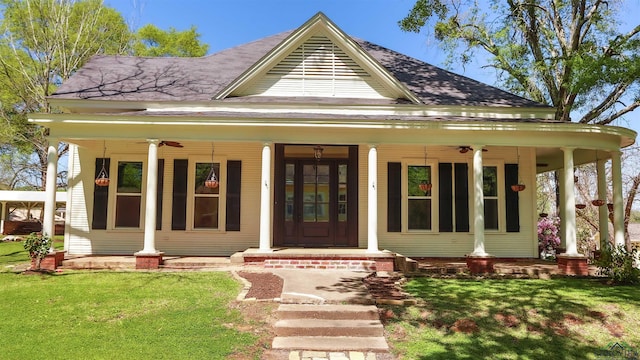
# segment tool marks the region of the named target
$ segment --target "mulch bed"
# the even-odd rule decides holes
[[[253,298],[262,300],[265,299],[270,299],[279,298],[281,295],[283,287],[283,279],[278,276],[271,273],[251,272],[242,271],[237,274],[251,282],[251,287],[245,298]]]

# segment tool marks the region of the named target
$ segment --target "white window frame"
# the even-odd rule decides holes
[[[211,156],[197,155],[188,157],[187,212],[187,218],[186,231],[203,232],[211,232],[226,233],[226,182],[227,176],[226,172],[227,164],[227,160],[225,156],[214,155],[213,163],[219,163],[220,170],[216,175],[219,182],[219,191],[217,196],[204,196],[209,197],[218,197],[218,228],[197,228],[194,226],[195,214],[195,177],[196,163],[211,163]]]
[[[504,161],[500,160],[483,160],[483,173],[484,171],[484,167],[496,167],[497,173],[497,196],[486,197],[483,193],[483,201],[486,199],[497,199],[498,215],[498,229],[487,229],[485,225],[485,233],[506,233],[506,219],[505,198]],[[473,178],[471,178],[470,185],[471,188],[469,193],[472,194],[473,188]],[[471,196],[470,198],[470,207],[473,204]]]
[[[108,209],[112,209],[107,212],[107,230],[123,232],[140,232],[144,231],[144,216],[146,205],[146,193],[147,171],[147,157],[143,155],[119,154],[115,154],[110,157],[109,175],[112,181],[109,187],[108,202]],[[119,162],[142,162],[142,179],[140,197],[141,195],[140,218],[139,227],[116,227],[115,220],[116,222],[117,200],[117,196],[120,194],[117,192],[118,174],[118,166]],[[129,193],[121,193],[125,195]]]
[[[426,166],[431,167],[431,179],[432,187],[430,199],[431,199],[431,229],[409,229],[409,206],[408,183],[408,174],[409,166],[417,166],[424,167],[425,163],[424,159],[412,158],[414,159],[406,159],[402,161],[402,210],[402,232],[411,234],[422,233],[427,233],[429,234],[438,233],[439,216],[437,211],[439,202],[438,191],[438,166],[439,160],[431,158],[427,159]]]

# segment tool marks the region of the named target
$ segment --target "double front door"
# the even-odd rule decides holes
[[[275,181],[281,185],[276,187],[276,206],[274,219],[277,223],[274,229],[274,246],[300,247],[357,247],[357,190],[355,184],[356,167],[350,163],[348,147],[344,148],[344,158],[283,158]]]

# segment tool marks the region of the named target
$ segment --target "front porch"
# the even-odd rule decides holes
[[[262,270],[283,269],[309,269],[367,271],[395,271],[432,276],[462,276],[471,274],[465,258],[422,258],[410,259],[396,253],[385,251],[374,254],[367,253],[365,249],[280,249],[270,253],[260,253],[253,248],[227,257],[171,256],[165,256],[158,270],[163,271],[222,271],[248,269]],[[493,263],[494,275],[530,278],[549,278],[553,276],[566,275],[555,262],[529,258],[495,258]],[[136,270],[136,256],[67,256],[59,269],[91,269]],[[588,266],[588,276],[596,276],[596,267]],[[393,265],[392,270],[384,270],[377,265],[388,266],[391,261]]]

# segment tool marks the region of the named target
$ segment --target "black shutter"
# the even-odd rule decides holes
[[[511,185],[518,184],[518,164],[505,164],[505,190],[506,194],[505,198],[506,206],[506,222],[507,232],[520,232],[519,215],[519,194],[511,189]]]
[[[402,185],[402,180],[401,163],[389,162],[388,165],[388,204],[387,215],[388,219],[387,230],[389,232],[401,232],[402,228],[402,221],[401,223],[402,215],[402,195],[401,191]]]
[[[161,230],[162,226],[162,222],[163,196],[163,190],[164,168],[164,159],[158,159],[157,187],[156,212],[156,230]]]
[[[439,232],[453,232],[453,215],[452,206],[453,196],[452,191],[453,187],[452,180],[452,163],[439,163],[439,185],[438,183],[439,191]]]
[[[227,231],[240,231],[240,226],[241,182],[241,161],[227,161],[227,182],[226,205],[226,225],[225,227]]]
[[[456,232],[469,232],[469,205],[468,164],[464,163],[455,163],[455,208]]]
[[[186,217],[187,195],[188,162],[186,159],[175,159],[174,162],[173,185],[172,219],[172,230],[186,230]]]
[[[93,206],[92,229],[106,229],[107,227],[108,197],[108,192],[109,186],[98,186],[94,184],[94,201]],[[94,178],[97,178],[102,167],[103,158],[96,158],[95,165],[95,174]],[[108,172],[110,163],[110,158],[104,158],[104,165]]]

